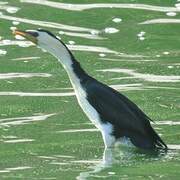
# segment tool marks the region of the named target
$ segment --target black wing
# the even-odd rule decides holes
[[[118,138],[124,136],[129,137],[134,145],[144,148],[153,148],[157,145],[161,147],[167,147],[150,125],[150,118],[134,103],[126,97],[120,93],[113,89],[95,80],[93,80],[85,84],[85,88],[87,92],[88,98],[89,103],[97,110],[103,122],[106,123],[108,122],[114,125],[114,135]]]

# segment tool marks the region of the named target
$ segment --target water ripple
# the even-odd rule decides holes
[[[7,143],[18,143],[31,142],[36,140],[33,139],[15,139],[11,140],[5,140],[2,142]]]
[[[144,24],[164,24],[171,23],[176,24],[180,23],[180,19],[169,19],[165,18],[167,19],[155,19],[147,20],[143,22],[139,23],[139,24],[143,25]]]
[[[10,59],[16,61],[20,61],[23,60],[21,61],[26,60],[31,60],[40,59],[42,57],[18,57],[20,58],[16,58]]]
[[[125,62],[123,61],[128,62],[149,62],[158,61],[154,59],[122,59],[108,58],[98,58],[105,61],[116,62],[120,62],[122,61]],[[136,58],[136,56],[141,57],[139,54],[139,56],[137,55],[132,55],[124,54],[124,58],[129,58],[127,57],[134,58],[132,57]]]
[[[167,7],[151,5],[143,4],[119,3],[101,3],[83,4],[74,4],[66,3],[56,2],[45,0],[21,0],[21,2],[26,3],[30,3],[43,5],[55,8],[64,9],[74,11],[81,11],[89,9],[102,8],[119,8],[132,9],[136,9],[152,11],[165,12],[173,11],[175,12],[179,12],[180,10],[180,9],[179,9],[175,7]]]
[[[13,21],[23,22],[24,23],[36,25],[44,27],[48,27],[58,29],[68,30],[81,32],[89,32],[91,33],[92,31],[96,33],[97,35],[99,32],[99,31],[95,29],[88,28],[75,26],[72,26],[58,23],[45,21],[35,20],[34,20],[23,18],[11,16],[0,14],[0,19],[3,19]]]
[[[0,170],[0,173],[6,173],[7,172],[8,173],[12,171],[23,170],[27,169],[31,169],[33,167],[27,166],[20,166],[16,167],[6,168],[2,170]]]
[[[95,128],[90,128],[92,129],[71,129],[65,130],[57,131],[57,133],[70,133],[83,132],[94,132],[99,131],[99,130]]]
[[[78,51],[96,52],[108,53],[117,54],[118,54],[118,52],[107,48],[105,47],[96,46],[80,45],[67,45],[66,43],[67,47],[71,50]],[[0,41],[0,46],[19,45],[17,46],[26,47],[34,46],[34,44],[32,42],[26,41],[9,40],[8,40],[4,40]]]
[[[39,77],[49,77],[53,75],[46,73],[0,73],[0,79],[5,79],[20,78],[24,78]]]
[[[28,92],[0,92],[0,96],[16,96],[31,97],[58,97],[71,96],[75,96],[75,93],[73,92],[57,93],[44,93]]]
[[[97,33],[93,34],[81,33],[74,32],[70,32],[60,31],[59,33],[60,35],[64,35],[76,37],[81,37],[87,39],[107,39],[102,37],[101,37],[96,34]]]
[[[0,56],[8,54],[7,53],[7,51],[2,49],[0,49]]]
[[[110,85],[110,87],[112,87],[114,89],[123,91],[124,89],[124,91],[133,90],[144,90],[144,88],[141,83],[137,83],[135,84],[122,84]]]
[[[135,72],[135,70],[129,69],[123,69],[116,68],[112,69],[106,69],[98,70],[96,71],[107,72],[112,72],[121,73],[125,73],[132,76],[136,78],[142,79],[146,81],[155,82],[180,82],[180,76],[168,75],[170,76],[165,75],[161,75],[147,74]],[[117,79],[119,78],[114,78]]]
[[[13,45],[17,45],[21,47],[29,47],[34,45],[32,42],[28,41],[20,41],[16,40],[12,41],[13,40],[6,40],[8,39],[0,41],[0,46],[6,46]]]
[[[17,12],[17,11],[21,9],[19,7],[9,6],[5,4],[9,4],[5,2],[6,3],[0,3],[0,9],[2,10],[6,10],[7,12],[12,14]]]
[[[94,52],[98,52],[109,53],[118,54],[118,52],[107,48],[105,47],[92,46],[82,45],[67,45],[69,49],[73,50],[82,51]]]
[[[46,120],[48,118],[56,114],[54,113],[52,114],[37,115],[25,117],[18,117],[8,118],[0,119],[0,126],[3,126],[16,125],[28,124],[33,122]]]
[[[156,121],[155,124],[160,125],[180,125],[180,121]]]

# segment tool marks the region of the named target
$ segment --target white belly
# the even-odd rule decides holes
[[[100,119],[99,115],[94,107],[88,102],[87,97],[86,91],[83,89],[78,79],[72,79],[71,77],[71,80],[73,87],[74,88],[77,99],[80,106],[84,112],[90,120],[101,132],[103,137],[104,143],[106,147],[110,147],[114,146],[115,142],[115,138],[116,137],[112,136],[113,129],[111,124],[109,123],[103,123]]]
[[[110,147],[114,146],[115,142],[116,141],[114,136],[112,136],[113,128],[111,124],[109,123],[102,123],[98,114],[94,107],[90,104],[86,98],[86,92],[82,89],[84,91],[80,93],[80,91],[76,92],[76,96],[78,100],[79,104],[84,112],[90,120],[101,132],[103,137],[104,143],[106,147]]]
[[[90,120],[97,128],[101,130],[102,122],[101,124],[100,118],[97,112],[88,101],[86,98],[86,94],[84,91],[82,96],[82,92],[80,95],[79,92],[76,92],[76,96],[79,104],[82,109],[87,116]]]

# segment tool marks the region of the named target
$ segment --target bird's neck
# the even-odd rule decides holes
[[[62,65],[67,72],[70,79],[72,86],[73,84],[74,89],[77,89],[79,85],[79,84],[83,84],[88,78],[89,77],[85,71],[82,68],[80,64],[74,57],[70,51],[66,46],[66,45],[62,43],[59,43],[54,46],[50,48],[48,48],[48,51],[54,56],[55,56]]]

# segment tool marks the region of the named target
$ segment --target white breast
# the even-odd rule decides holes
[[[81,86],[81,84],[78,89],[75,89],[76,96],[79,104],[82,109],[87,116],[96,127],[101,130],[101,123],[100,118],[97,112],[92,105],[88,102],[87,97],[87,95],[85,91]]]
[[[95,108],[88,102],[87,97],[86,91],[82,87],[80,82],[76,75],[72,72],[74,71],[70,71],[68,74],[70,78],[70,80],[75,91],[76,96],[79,104],[82,109],[87,116],[94,125],[101,131],[106,148],[107,147],[111,147],[114,145],[115,141],[115,137],[112,136],[113,128],[111,124],[109,123],[103,123],[100,119],[100,117]]]

